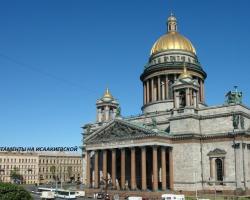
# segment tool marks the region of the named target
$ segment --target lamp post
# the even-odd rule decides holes
[[[110,178],[107,177],[107,178],[102,177],[102,182],[101,182],[104,187],[105,185],[105,197],[107,195],[108,185]],[[103,191],[103,186],[102,189]]]

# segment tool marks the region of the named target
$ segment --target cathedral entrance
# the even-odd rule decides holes
[[[148,190],[152,191],[156,191],[160,190],[165,191],[168,189],[173,189],[173,171],[172,148],[170,147],[154,145],[155,146],[141,146],[107,149],[87,151],[87,163],[86,167],[87,177],[87,184],[89,188],[111,189],[116,190],[140,190],[144,191]]]

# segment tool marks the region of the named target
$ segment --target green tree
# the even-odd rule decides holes
[[[0,200],[31,200],[33,199],[29,193],[22,187],[14,184],[8,183],[0,183]]]
[[[67,169],[68,179],[71,180],[72,174],[72,166],[68,166]]]
[[[53,179],[56,180],[55,171],[56,173],[56,167],[54,165],[50,167],[50,170],[52,174]]]
[[[16,167],[14,167],[14,169],[10,171],[10,176],[13,181],[14,181],[18,180],[22,182],[23,180],[23,176],[19,173],[19,169]]]

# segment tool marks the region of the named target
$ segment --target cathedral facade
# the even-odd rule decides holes
[[[142,114],[131,117],[123,117],[120,113],[119,102],[113,97],[108,89],[102,98],[96,101],[97,113],[96,122],[83,125],[83,151],[86,163],[85,169],[87,187],[91,190],[103,188],[116,191],[142,191],[194,193],[196,191],[211,192],[215,191],[226,194],[247,193],[250,183],[250,109],[241,103],[242,93],[236,90],[228,92],[226,102],[217,106],[207,106],[205,102],[205,95],[204,84],[207,76],[198,59],[195,48],[190,41],[178,32],[177,19],[172,14],[167,21],[167,32],[154,43],[149,59],[140,77],[143,87],[143,99]]]

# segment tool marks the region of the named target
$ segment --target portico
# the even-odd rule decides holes
[[[158,145],[138,146],[118,148],[113,148],[90,150],[86,150],[87,158],[93,155],[93,166],[90,159],[87,159],[86,171],[87,173],[87,186],[90,188],[100,188],[103,181],[103,185],[108,184],[107,188],[119,190],[144,190],[142,191],[151,190],[155,191],[162,190],[173,189],[173,171],[172,148],[170,147]]]
[[[173,189],[173,165],[172,146],[170,142],[169,137],[165,136],[160,137],[156,137],[154,131],[149,129],[143,128],[118,119],[116,119],[108,125],[106,129],[102,130],[96,135],[97,141],[95,139],[95,136],[89,138],[86,147],[86,158],[87,156],[86,170],[87,184],[88,188],[97,188],[106,187],[110,189],[121,190],[140,190],[144,191],[149,190],[156,191],[160,190],[164,191]],[[120,138],[128,137],[127,138],[119,141],[115,139],[114,135],[118,134]],[[95,144],[92,143],[94,140]]]

